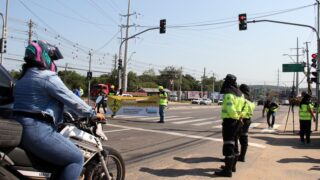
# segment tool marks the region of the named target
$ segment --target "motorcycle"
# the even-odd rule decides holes
[[[64,115],[64,123],[59,128],[59,133],[70,140],[79,148],[83,155],[84,159],[84,165],[82,175],[81,177],[87,180],[96,180],[100,179],[115,180],[125,180],[125,166],[124,161],[119,152],[111,147],[102,145],[102,142],[106,142],[107,138],[102,129],[102,125],[106,122],[95,119],[84,118],[76,119],[72,113],[66,112]],[[22,131],[21,125],[13,120],[6,118],[0,118],[0,179],[56,179],[61,167],[57,167],[47,162],[43,161],[19,147]],[[8,113],[0,113],[4,115]]]

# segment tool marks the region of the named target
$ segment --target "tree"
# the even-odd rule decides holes
[[[157,82],[162,85],[166,87],[172,89],[170,90],[174,90],[174,81],[178,79],[181,72],[181,70],[176,68],[172,66],[168,66],[163,69],[165,70],[159,70],[160,75]]]

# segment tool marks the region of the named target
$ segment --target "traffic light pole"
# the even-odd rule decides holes
[[[316,112],[316,122],[315,131],[319,130],[318,129],[318,121],[319,117],[318,112],[320,99],[319,86],[320,80],[319,82],[320,72],[320,55],[319,57],[320,51],[320,40],[318,31],[313,27],[308,25],[294,23],[278,21],[270,20],[254,20],[252,21],[247,21],[247,23],[251,23],[266,22],[282,24],[297,26],[310,28],[311,29],[316,33],[317,41],[317,54],[318,54],[316,58],[317,60],[317,78],[316,91],[317,97]]]
[[[160,28],[159,27],[155,27],[153,28],[149,28],[145,30],[131,36],[122,40],[119,47],[119,54],[121,53],[121,50],[123,43],[127,42],[128,40],[136,37],[139,35],[151,30],[155,30]],[[118,86],[120,90],[122,86],[121,87],[121,82],[126,82],[124,81],[126,80],[122,81],[121,79],[122,75],[121,77],[121,69],[117,69],[119,70],[119,84]],[[128,66],[124,66],[123,70],[123,74],[125,80],[127,78],[127,71],[126,67]],[[126,92],[127,90],[127,84],[124,84],[123,91]],[[119,55],[119,59],[119,61],[121,57]]]

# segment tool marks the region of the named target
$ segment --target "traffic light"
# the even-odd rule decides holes
[[[118,62],[118,69],[122,69],[122,59],[119,59]]]
[[[316,57],[317,59],[317,53],[316,55],[315,53],[311,55],[311,59],[312,57],[311,62],[312,62],[311,67],[316,68],[317,68],[317,62]]]
[[[5,38],[1,38],[0,41],[0,53],[6,53],[6,46],[7,40]]]
[[[160,34],[162,34],[166,32],[166,19],[161,19],[160,22],[160,27],[159,25],[160,29],[159,30]]]
[[[92,79],[92,73],[93,72],[89,71],[87,73],[87,79],[90,79],[88,80]]]
[[[239,28],[240,32],[242,30],[247,30],[247,18],[245,13],[243,14],[239,14]]]

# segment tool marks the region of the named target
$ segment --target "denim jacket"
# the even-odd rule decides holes
[[[56,73],[48,70],[39,70],[36,68],[29,68],[26,73],[21,79],[16,82],[14,98],[15,98],[14,105],[14,111],[20,111],[36,113],[45,113],[51,116],[56,124],[62,123],[62,115],[65,105],[73,112],[80,116],[85,117],[91,117],[95,115],[94,109],[88,105],[71,91],[67,88]]]

